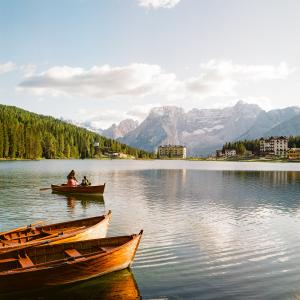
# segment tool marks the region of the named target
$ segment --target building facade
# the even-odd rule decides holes
[[[233,157],[237,155],[236,150],[234,149],[225,149],[224,151],[224,155],[227,157]]]
[[[237,153],[235,149],[225,149],[223,150],[216,150],[216,157],[233,157],[237,155]]]
[[[158,147],[158,157],[161,158],[180,158],[185,159],[186,157],[186,148],[185,146],[177,145],[163,145]]]
[[[279,136],[281,137],[271,137],[267,139],[261,138],[260,141],[260,154],[265,155],[273,155],[281,157],[285,157],[287,156],[288,146],[288,138],[284,136]]]
[[[290,148],[287,153],[288,159],[291,160],[300,160],[300,148]]]

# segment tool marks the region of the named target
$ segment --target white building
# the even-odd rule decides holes
[[[233,157],[237,155],[236,150],[234,149],[225,149],[224,151],[224,155],[227,157]]]
[[[233,157],[237,155],[236,150],[234,149],[225,149],[223,150],[216,150],[216,157]]]
[[[273,137],[271,137],[267,139],[261,138],[260,141],[260,153],[264,155],[273,155],[282,157],[286,157],[287,156],[288,144],[288,138],[284,136],[276,137],[271,136]]]

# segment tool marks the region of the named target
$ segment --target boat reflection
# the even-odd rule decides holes
[[[112,273],[107,275],[82,282],[53,288],[19,294],[7,295],[3,298],[0,294],[0,299],[20,299],[24,300],[33,299],[65,299],[63,300],[72,299],[102,299],[111,300],[109,299],[130,300],[141,299],[140,293],[137,284],[133,275],[129,269],[125,269],[125,270]]]
[[[71,209],[74,209],[79,202],[83,208],[88,208],[90,204],[104,206],[105,204],[103,195],[69,195],[53,192],[52,193],[56,195],[60,198],[66,200],[67,204],[67,207]]]

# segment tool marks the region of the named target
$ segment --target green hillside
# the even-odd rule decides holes
[[[11,159],[32,159],[45,158],[49,159],[56,158],[88,158],[101,157],[106,153],[120,152],[134,156],[137,158],[151,158],[153,154],[120,143],[112,139],[108,139],[98,134],[76,126],[67,123],[49,116],[45,116],[32,113],[16,107],[3,105],[0,104],[0,158]],[[94,147],[95,142],[99,142],[99,147]]]

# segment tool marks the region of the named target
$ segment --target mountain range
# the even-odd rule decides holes
[[[185,112],[183,108],[172,106],[166,106],[154,108],[150,111],[148,115],[139,125],[137,121],[129,119],[123,121],[118,124],[114,124],[106,130],[101,130],[100,134],[110,138],[117,139],[123,143],[149,151],[155,151],[159,145],[166,144],[178,144],[185,145],[189,156],[199,156],[206,155],[213,152],[225,143],[242,139],[254,139],[274,135],[300,135],[300,107],[289,107],[282,109],[277,109],[266,111],[255,104],[249,104],[239,100],[234,106],[220,109],[195,109]]]

